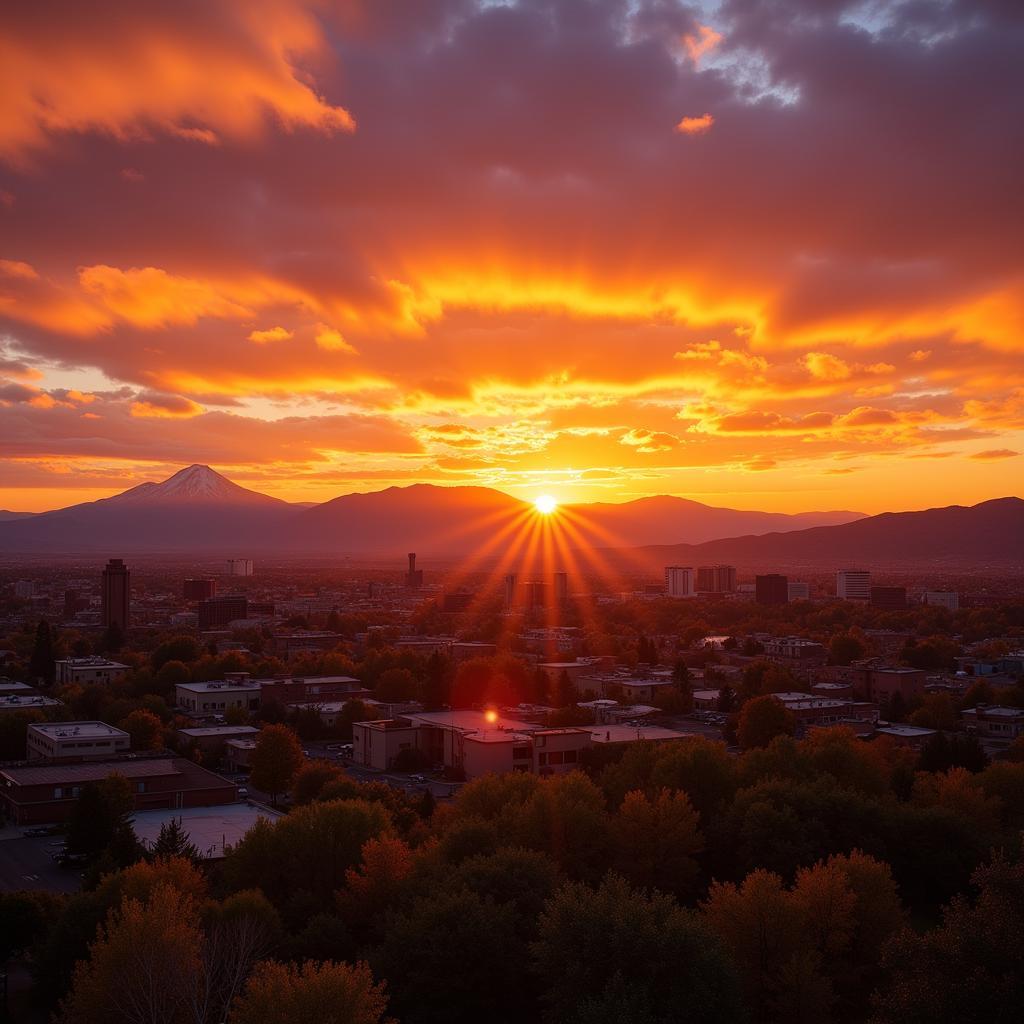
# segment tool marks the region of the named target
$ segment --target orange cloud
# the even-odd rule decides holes
[[[131,416],[142,418],[162,418],[191,417],[200,415],[204,410],[201,406],[189,399],[182,396],[174,395],[149,394],[142,396],[131,405]]]
[[[315,341],[317,346],[325,351],[349,354],[357,354],[356,348],[347,342],[338,330],[322,323],[318,323],[315,328]]]
[[[8,11],[0,38],[0,88],[5,98],[0,123],[0,153],[15,161],[67,134],[97,132],[119,139],[147,139],[155,132],[211,142],[220,134],[242,139],[256,136],[271,119],[288,130],[303,127],[325,132],[351,132],[356,125],[349,111],[326,100],[317,90],[302,60],[322,57],[327,45],[312,4],[277,0],[230,0],[216,5],[192,4],[176,18],[175,4],[165,8],[119,4],[111,0],[90,6],[87,18],[81,7],[70,0],[41,8],[25,5]]]
[[[253,330],[248,336],[249,341],[259,344],[264,344],[272,342],[287,340],[293,337],[293,332],[281,326],[276,326],[272,328],[260,330]]]
[[[714,49],[723,39],[722,35],[709,26],[699,25],[696,33],[689,33],[683,36],[684,46],[688,55],[696,65],[704,55]]]
[[[707,133],[715,123],[715,119],[713,115],[708,112],[698,116],[691,115],[683,116],[677,123],[675,129],[678,133],[692,136]]]

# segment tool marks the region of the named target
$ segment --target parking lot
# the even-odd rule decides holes
[[[58,836],[29,838],[19,835],[12,837],[6,837],[0,840],[0,891],[13,891],[25,889],[41,889],[57,892],[76,892],[80,887],[80,869],[60,865],[51,857],[63,840]],[[6,835],[10,836],[11,830],[5,830]]]

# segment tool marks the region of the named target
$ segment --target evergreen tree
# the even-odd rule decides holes
[[[179,819],[173,819],[161,826],[157,839],[151,850],[151,855],[154,859],[159,858],[181,857],[194,862],[199,861],[199,853],[195,845],[191,842],[189,833],[184,830]]]
[[[42,680],[49,685],[54,679],[54,637],[49,624],[46,620],[40,620],[37,628],[35,641],[29,664],[29,674],[33,679]]]

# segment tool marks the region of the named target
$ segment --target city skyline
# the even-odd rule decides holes
[[[674,493],[716,506],[789,512],[846,507],[867,513],[973,503],[1013,493],[1024,446],[1021,257],[1019,12],[1004,4],[691,4],[588,2],[321,3],[269,0],[162,8],[11,5],[3,14],[5,108],[0,126],[0,508],[35,512],[110,495],[195,461],[213,464],[244,485],[297,502],[417,482],[487,485],[531,501],[545,494],[564,504]]]

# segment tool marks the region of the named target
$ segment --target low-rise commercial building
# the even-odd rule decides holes
[[[102,760],[130,750],[131,738],[127,732],[99,721],[71,721],[64,722],[33,723],[28,726],[26,737],[26,755],[29,760],[51,760],[74,761]]]
[[[643,741],[660,742],[685,739],[689,734],[651,726],[630,726],[615,724],[553,729],[505,717],[497,713],[471,710],[414,713],[387,720],[353,723],[353,758],[355,763],[380,770],[390,770],[404,750],[418,750],[432,763],[462,771],[468,780],[491,772],[524,771],[547,774],[577,769],[585,751],[596,745]]]
[[[129,670],[127,665],[98,656],[61,659],[55,662],[55,680],[58,685],[71,684],[87,685],[100,683],[105,684],[116,682],[123,678]]]
[[[198,715],[219,715],[230,709],[240,709],[248,712],[258,710],[260,703],[261,688],[259,683],[249,680],[247,675],[243,673],[244,678],[236,679],[228,677],[220,681],[194,682],[177,684],[175,688],[175,698],[177,706],[186,711]]]
[[[135,810],[205,806],[232,802],[238,796],[235,785],[183,758],[141,758],[137,760],[4,768],[0,770],[0,804],[8,817],[18,825],[50,824],[66,820],[85,785],[102,781],[112,775],[120,775],[128,781],[132,789]]]
[[[961,716],[968,731],[974,732],[981,738],[1009,743],[1024,734],[1024,709],[995,705],[980,704],[973,708],[962,711]]]

